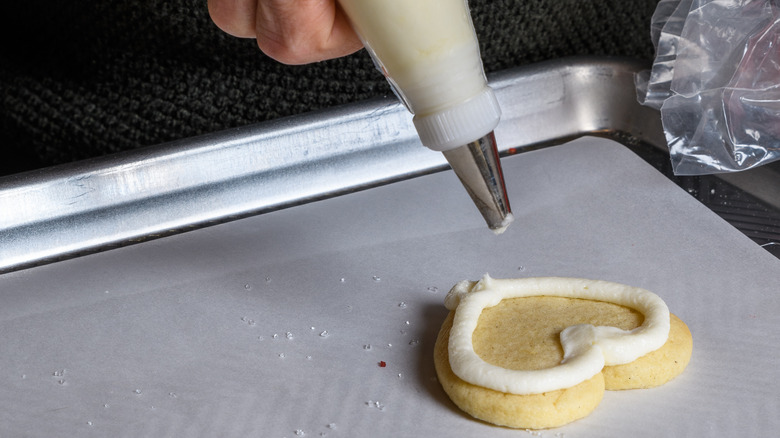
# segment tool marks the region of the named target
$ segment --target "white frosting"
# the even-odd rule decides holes
[[[381,64],[382,69],[411,111],[418,115],[431,114],[465,101],[479,94],[486,86],[477,40],[473,28],[466,0],[443,0],[431,1],[409,0],[338,0],[358,33]]]
[[[670,327],[669,309],[660,297],[644,289],[609,282],[584,279],[551,277],[516,279],[493,279],[486,274],[479,282],[461,281],[452,288],[445,299],[445,306],[451,310],[456,310],[448,344],[450,365],[455,374],[469,383],[506,393],[519,394],[536,394],[571,387],[593,377],[606,365],[616,365],[628,363],[663,346],[667,339]],[[473,349],[472,336],[483,308],[495,306],[504,299],[530,296],[546,296],[576,298],[608,302],[632,308],[642,313],[645,318],[641,326],[629,331],[613,327],[582,324],[568,327],[560,333],[564,357],[560,364],[550,368],[530,371],[512,370],[487,363],[478,356]]]
[[[514,215],[513,217],[512,213],[508,213],[506,217],[504,218],[502,222],[498,227],[491,229],[495,235],[499,235],[503,233],[507,228],[514,220]]]

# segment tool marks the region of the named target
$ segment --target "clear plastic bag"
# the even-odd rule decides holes
[[[636,79],[640,103],[660,109],[675,175],[692,175],[745,170],[780,158],[780,0],[661,0],[653,17],[651,32],[656,49],[656,58],[651,71],[640,74]]]

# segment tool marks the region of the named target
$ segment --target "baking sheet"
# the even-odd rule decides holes
[[[537,436],[771,436],[778,428],[780,298],[777,293],[780,262],[622,146],[604,139],[584,138],[571,143],[505,158],[503,164],[516,221],[501,237],[489,232],[452,172],[439,173],[132,246],[0,276],[0,428],[2,436],[246,436],[283,437],[312,436],[526,436],[529,432],[494,427],[474,420],[457,410],[437,384],[431,355],[436,334],[446,314],[442,302],[449,287],[460,279],[476,279],[488,271],[493,277],[572,276],[611,280],[649,289],[664,297],[671,310],[687,322],[694,336],[694,354],[686,373],[661,388],[607,393],[594,414],[565,427],[533,433]]]

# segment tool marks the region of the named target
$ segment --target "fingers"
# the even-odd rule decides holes
[[[258,46],[268,55],[281,62],[289,64],[303,64],[343,56],[359,50],[362,46],[343,12],[335,0],[261,0],[257,6],[256,25]]]
[[[304,64],[347,55],[360,49],[362,44],[349,23],[348,19],[335,0],[208,0],[209,11],[215,24],[229,34],[241,37],[255,37],[260,48],[264,53],[280,62],[288,64]]]
[[[208,0],[208,10],[212,20],[220,29],[229,34],[237,37],[246,38],[256,38],[256,33],[255,20],[258,0]]]

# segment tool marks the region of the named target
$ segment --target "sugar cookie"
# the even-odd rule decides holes
[[[474,417],[501,426],[534,429],[556,427],[586,416],[595,409],[601,400],[605,389],[624,389],[643,388],[661,385],[681,373],[690,359],[692,348],[691,335],[684,323],[669,312],[661,298],[645,290],[608,282],[579,279],[541,278],[498,280],[486,276],[479,282],[461,282],[450,291],[445,304],[452,310],[443,324],[435,346],[434,361],[439,379],[445,391],[457,406]]]

